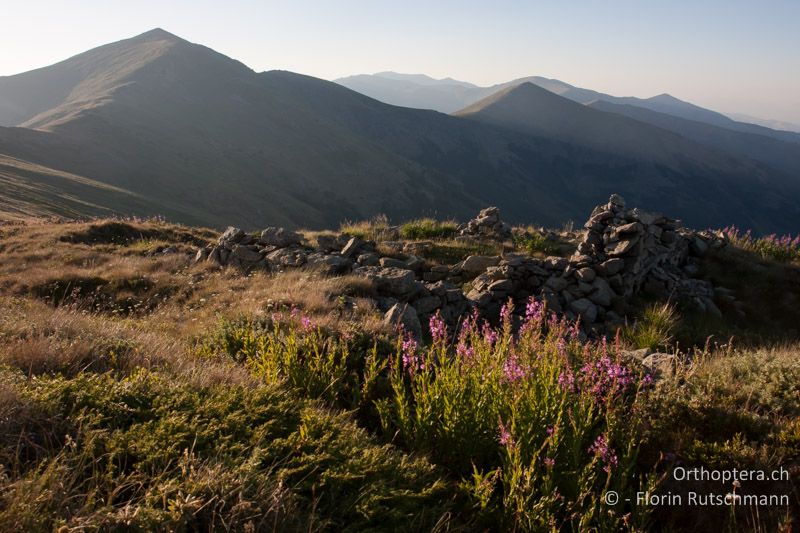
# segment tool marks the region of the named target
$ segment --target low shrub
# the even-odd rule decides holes
[[[744,232],[734,226],[729,226],[722,230],[723,235],[727,237],[730,242],[743,249],[757,253],[763,258],[767,259],[771,259],[782,262],[787,262],[800,259],[800,235],[793,237],[789,235],[780,236],[773,234],[762,237],[754,237],[750,229]]]

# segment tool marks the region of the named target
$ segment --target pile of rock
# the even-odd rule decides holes
[[[480,211],[477,217],[459,228],[459,234],[464,237],[468,237],[484,239],[505,240],[512,236],[512,227],[500,219],[499,208],[495,207],[489,207]]]
[[[574,254],[568,259],[553,257],[542,259],[510,254],[476,278],[466,298],[490,315],[494,314],[509,297],[523,309],[525,300],[532,294],[546,301],[551,310],[565,313],[571,320],[579,317],[586,326],[598,323],[619,324],[626,299],[634,294],[644,291],[693,303],[702,310],[718,315],[719,311],[714,302],[715,291],[709,282],[689,277],[696,272],[696,258],[705,254],[710,246],[723,246],[725,242],[710,233],[696,233],[681,229],[678,221],[637,209],[626,210],[624,199],[613,194],[607,203],[596,207],[585,225],[586,231]]]
[[[682,229],[678,221],[636,209],[627,209],[621,196],[612,195],[608,202],[595,208],[585,226],[585,231],[573,256],[539,258],[521,254],[506,254],[502,256],[471,256],[454,265],[430,265],[419,256],[431,248],[434,243],[385,241],[378,246],[373,242],[342,234],[320,236],[315,247],[305,245],[299,234],[279,228],[266,228],[258,238],[232,226],[224,232],[216,245],[198,251],[196,260],[237,267],[245,271],[258,268],[273,271],[302,267],[311,268],[330,274],[352,273],[371,280],[377,294],[376,304],[386,315],[386,322],[401,323],[414,334],[437,311],[451,326],[476,307],[488,318],[497,316],[502,305],[511,298],[518,312],[524,311],[528,299],[533,296],[546,301],[549,309],[575,319],[579,317],[584,325],[598,330],[621,323],[628,298],[642,291],[693,303],[703,311],[720,314],[714,299],[731,298],[719,288],[715,291],[710,283],[693,277],[698,271],[698,261],[711,247],[724,246],[724,241],[710,232],[697,233]],[[463,229],[463,234],[497,239],[510,235],[510,228],[501,222],[497,208],[486,208]],[[471,280],[465,292],[462,287]]]

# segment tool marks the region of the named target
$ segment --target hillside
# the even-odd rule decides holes
[[[415,221],[389,228],[379,221],[343,227],[343,232],[281,232],[273,228],[260,236],[175,225],[161,221],[103,220],[63,223],[30,219],[0,226],[0,455],[7,470],[0,480],[0,530],[45,531],[61,528],[102,530],[403,531],[538,531],[542,529],[618,531],[790,531],[797,526],[800,392],[797,304],[800,299],[800,248],[783,257],[766,240],[748,243],[729,232],[672,231],[675,221],[624,207],[615,196],[581,232],[503,227],[490,208],[461,231],[499,227],[518,237],[502,241],[483,231],[480,238],[454,240],[455,227],[447,222]],[[644,290],[607,306],[602,321],[612,325],[612,309],[626,310],[614,342],[583,335],[592,329],[552,306],[547,292],[591,291],[568,307],[586,313],[585,303],[609,292],[610,263],[569,269],[595,231],[622,235],[622,242],[643,243],[627,222],[631,216],[669,247],[668,258],[645,254],[652,243],[629,250],[621,275],[628,284],[642,263],[657,280],[663,269],[695,287],[714,286],[710,297],[719,305],[699,314],[691,302]],[[703,481],[686,485],[671,480],[675,467],[785,471],[792,477],[770,482],[743,481],[738,492],[776,498],[768,505],[660,507],[635,504],[637,491],[687,498],[688,491],[726,494],[731,483]],[[230,246],[239,259],[254,247],[268,252],[251,271],[232,261],[226,268],[202,252]],[[518,302],[498,322],[471,290]],[[393,323],[422,317],[419,337],[399,337]],[[329,274],[311,265],[312,256],[324,260],[347,269]],[[464,326],[456,330],[449,309],[476,304],[457,318]],[[618,491],[622,504],[611,506],[604,501],[608,490]],[[551,278],[535,287],[530,281],[543,275]],[[398,297],[414,304],[398,308]]]
[[[800,223],[800,207],[790,200],[798,188],[773,169],[712,151],[661,130],[637,137],[644,127],[617,115],[581,108],[585,112],[611,121],[592,130],[602,139],[563,135],[550,129],[534,129],[387,105],[329,82],[288,72],[255,73],[239,62],[160,30],[93,50],[41,70],[1,79],[0,94],[6,127],[0,129],[0,155],[123,190],[140,200],[132,203],[120,196],[81,199],[115,213],[168,216],[171,220],[221,227],[232,222],[249,228],[273,224],[288,226],[331,227],[344,219],[360,219],[386,213],[392,220],[430,214],[464,219],[484,204],[499,205],[511,221],[532,220],[552,226],[574,219],[615,190],[644,207],[662,206],[694,226],[717,226],[732,223],[762,232],[790,231]],[[63,211],[60,197],[73,193],[52,181],[50,193],[38,196],[42,213]],[[551,108],[573,114],[576,104],[548,93]],[[12,171],[16,182],[37,188],[29,173]],[[631,127],[620,136],[614,126],[622,120]],[[21,201],[1,191],[8,203]],[[96,214],[98,209],[86,208],[81,214]],[[53,88],[43,93],[40,84]]]
[[[727,153],[740,155],[764,163],[793,176],[800,176],[800,144],[784,141],[761,135],[733,130],[698,121],[685,119],[674,115],[652,111],[638,106],[616,104],[602,100],[598,100],[589,104],[591,108],[621,115],[670,131],[695,142]]]
[[[645,98],[614,96],[589,89],[577,87],[559,80],[536,76],[524,77],[486,87],[479,87],[463,82],[450,83],[444,80],[433,88],[429,82],[421,83],[420,78],[396,73],[379,73],[372,75],[358,75],[337,79],[335,82],[361,93],[389,104],[435,110],[447,113],[456,112],[494,94],[525,83],[531,83],[558,95],[582,104],[589,104],[599,100],[616,104],[633,106],[690,120],[697,121],[736,131],[760,135],[789,142],[800,143],[800,133],[767,127],[762,124],[734,120],[723,114],[706,109],[666,94]]]

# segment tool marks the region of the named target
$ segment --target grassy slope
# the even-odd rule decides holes
[[[492,518],[464,501],[457,477],[444,466],[386,444],[368,417],[355,416],[288,390],[283,382],[258,379],[231,358],[197,351],[197,340],[216,330],[219,318],[260,317],[296,306],[327,330],[379,340],[388,334],[368,299],[373,289],[361,279],[350,277],[323,279],[300,272],[271,276],[256,273],[248,277],[191,263],[187,254],[153,254],[169,244],[184,252],[215,238],[215,232],[155,222],[104,222],[59,224],[37,222],[0,226],[0,452],[9,475],[1,481],[0,529],[50,530],[58,526],[114,528],[126,523],[143,528],[255,528],[270,530],[364,530],[474,529]],[[650,472],[662,451],[676,453],[684,461],[720,466],[791,467],[800,459],[797,346],[741,352],[727,350],[706,354],[649,399],[651,430],[644,432],[641,471]],[[656,515],[657,521],[672,521],[679,530],[713,530],[732,517],[715,512]],[[777,284],[797,268],[743,257],[739,259]],[[761,509],[760,527],[772,529],[787,521],[786,511]],[[728,286],[743,295],[756,277],[736,284],[733,275]],[[738,528],[751,529],[746,517],[739,517]]]

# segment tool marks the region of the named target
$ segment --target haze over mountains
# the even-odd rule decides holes
[[[414,97],[392,106],[335,83],[284,71],[256,72],[226,56],[158,29],[133,38],[103,46],[46,68],[0,79],[0,212],[15,217],[41,213],[70,216],[107,214],[162,215],[177,221],[210,225],[335,227],[341,221],[384,213],[395,219],[426,215],[467,219],[485,205],[499,205],[508,221],[555,225],[584,218],[587,210],[617,191],[635,204],[681,216],[688,224],[700,227],[735,224],[761,231],[795,231],[800,224],[800,135],[735,122],[723,116],[665,96],[644,100],[590,98],[600,94],[537,77],[486,89],[455,81],[387,74],[361,81]],[[454,114],[406,107],[419,99],[420,90]]]

